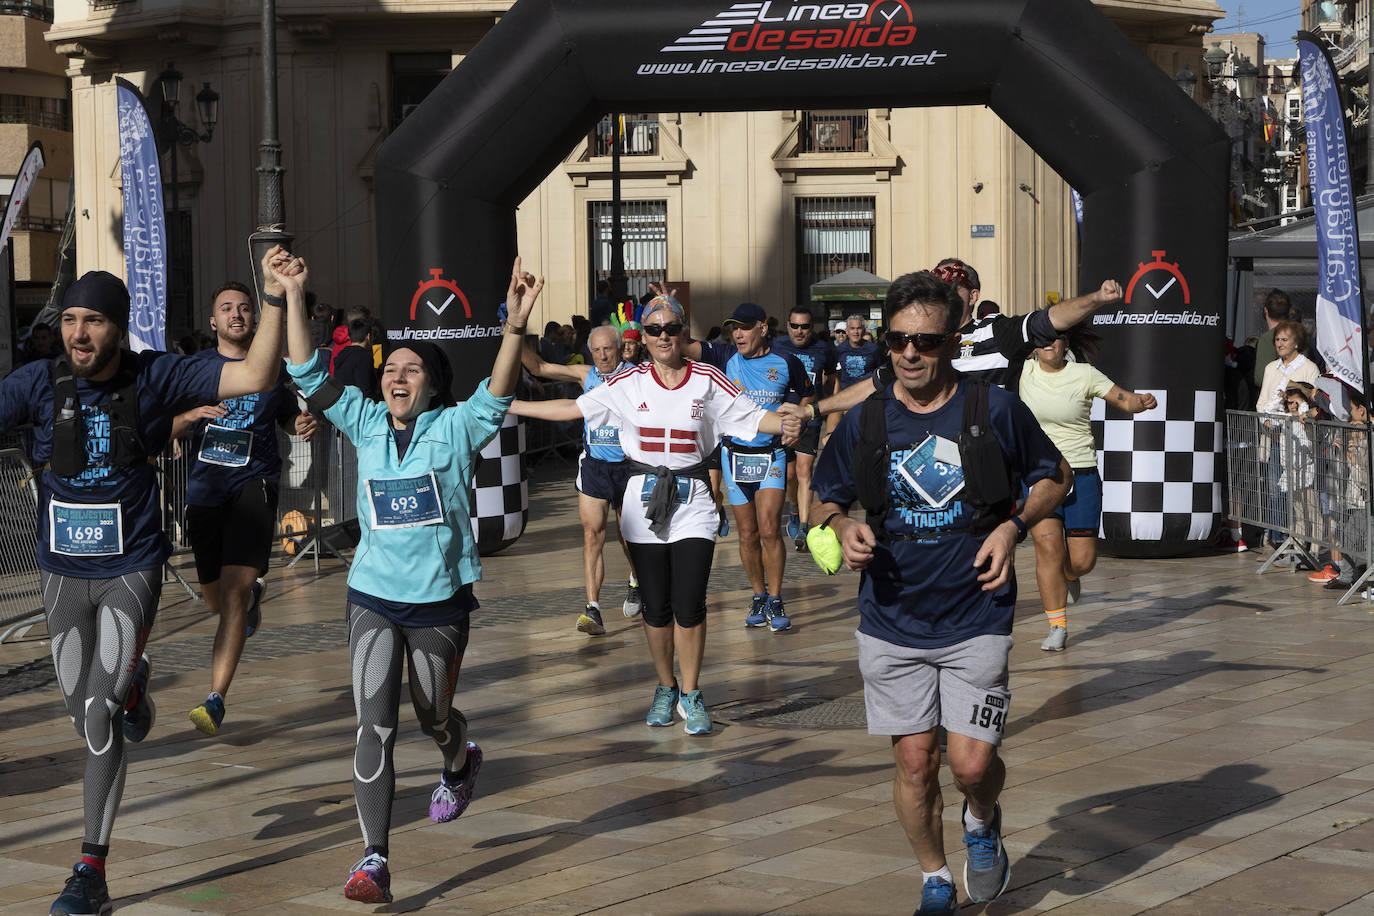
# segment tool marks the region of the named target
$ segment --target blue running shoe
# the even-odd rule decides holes
[[[252,637],[260,626],[261,620],[260,603],[264,588],[264,581],[260,578],[254,581],[251,591],[250,601],[247,609],[246,624],[246,638]]]
[[[673,710],[679,699],[680,694],[676,683],[672,686],[657,685],[650,710],[646,717],[646,724],[657,727],[670,726],[673,722]]]
[[[976,903],[986,903],[996,898],[1005,890],[1010,878],[1009,859],[1003,847],[1000,834],[1001,822],[1000,805],[995,805],[993,816],[985,829],[975,832],[965,829],[963,838],[967,853],[967,859],[964,870],[964,883],[971,900]],[[967,814],[968,806],[966,800],[962,811]]]
[[[755,628],[764,626],[768,623],[767,608],[770,599],[767,594],[755,594],[752,599],[750,612],[745,619],[746,627]]]
[[[787,531],[788,537],[795,542],[800,537],[802,533],[801,525],[798,513],[794,512],[788,515]]]
[[[92,866],[84,863],[79,863],[74,866],[72,875],[68,880],[61,895],[57,898],[50,909],[50,916],[108,916],[112,911],[112,902],[109,896],[106,882]]]
[[[767,601],[765,611],[767,622],[771,632],[778,633],[788,630],[791,626],[790,620],[785,612],[783,600],[780,596],[770,596]]]
[[[938,877],[932,877],[925,882],[922,889],[921,904],[915,915],[955,913],[958,909],[957,893],[953,884]]]
[[[347,899],[367,903],[379,904],[392,902],[393,898],[390,889],[390,878],[387,860],[379,855],[372,853],[367,855],[353,866],[345,886],[344,895]]]
[[[449,822],[460,816],[468,807],[472,798],[476,779],[483,761],[482,751],[476,743],[468,741],[466,745],[467,756],[465,766],[467,773],[455,783],[448,783],[442,775],[439,786],[432,795],[429,811],[431,820],[437,823]]]
[[[150,731],[155,721],[156,709],[149,692],[150,661],[145,653],[139,660],[132,680],[124,716],[123,729],[125,740],[136,743],[142,741]]]
[[[225,715],[225,707],[222,698],[215,696],[211,696],[203,703],[192,709],[189,714],[189,718],[198,730],[207,735],[212,737],[216,735]]]
[[[680,694],[677,704],[678,713],[685,719],[684,732],[689,735],[699,735],[708,734],[712,728],[712,721],[704,703],[700,689]]]

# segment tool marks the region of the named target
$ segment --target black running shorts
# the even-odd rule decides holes
[[[186,506],[186,529],[193,548],[198,576],[202,584],[217,581],[224,566],[234,565],[255,568],[260,576],[266,572],[275,531],[278,493],[276,484],[262,478],[247,481],[228,502],[219,506]]]

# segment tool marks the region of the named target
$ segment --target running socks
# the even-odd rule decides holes
[[[966,831],[970,833],[975,833],[987,829],[987,822],[976,818],[972,814],[971,806],[966,806],[963,816],[963,823]]]
[[[465,753],[465,760],[463,766],[455,772],[445,768],[442,769],[442,777],[444,782],[450,786],[455,786],[465,779],[469,773],[471,768],[471,755]]]
[[[922,871],[922,882],[923,884],[932,878],[938,878],[952,885],[954,881],[952,874],[947,864],[939,870],[935,872],[926,872]]]
[[[106,878],[105,863],[109,849],[108,845],[95,844],[83,842],[80,863],[87,865],[96,871],[102,880]]]
[[[1063,608],[1053,611],[1044,611],[1051,627],[1067,627],[1067,608]]]

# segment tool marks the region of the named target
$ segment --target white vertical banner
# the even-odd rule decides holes
[[[28,150],[16,177],[6,209],[3,225],[0,229],[0,249],[5,248],[19,213],[26,202],[38,173],[44,168],[45,162],[41,142],[35,140]]]

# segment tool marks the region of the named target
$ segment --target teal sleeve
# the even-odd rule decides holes
[[[368,400],[356,387],[342,385],[342,394],[334,404],[324,411],[324,417],[356,444],[367,425],[375,419],[378,412],[385,413],[386,409],[384,405]],[[287,362],[287,371],[307,397],[314,394],[328,379],[323,351],[317,351],[315,358],[309,363],[299,365]]]
[[[481,381],[471,397],[449,412],[450,421],[456,434],[467,439],[474,454],[481,451],[495,436],[501,427],[506,414],[514,399],[514,395],[498,398],[489,393],[488,386],[490,378]]]

